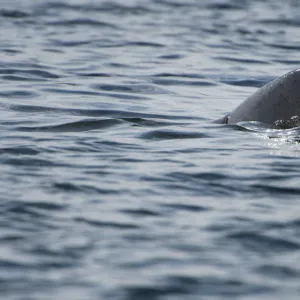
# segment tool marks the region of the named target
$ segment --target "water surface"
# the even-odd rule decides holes
[[[3,299],[45,300],[50,299],[251,299],[299,299],[300,243],[299,133],[298,129],[275,130],[251,123],[234,126],[215,124],[210,121],[224,116],[255,90],[271,80],[300,66],[299,4],[292,0],[283,2],[234,0],[218,1],[133,0],[129,1],[83,1],[76,0],[48,1],[13,0],[2,3],[0,10],[1,39],[0,48],[0,100],[1,128],[0,158],[1,170],[0,292]]]

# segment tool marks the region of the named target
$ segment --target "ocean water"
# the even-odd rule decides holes
[[[245,123],[233,126],[216,124],[211,121],[227,114],[249,95],[271,80],[300,66],[300,1],[244,0],[162,0],[94,1],[67,0],[55,1],[5,0],[0,2],[0,131],[0,179],[0,298],[9,300],[96,299],[134,300],[199,299],[300,299],[300,162],[299,129],[271,130],[259,124]]]

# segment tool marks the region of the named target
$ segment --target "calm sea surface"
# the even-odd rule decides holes
[[[0,131],[0,179],[0,298],[8,300],[97,299],[125,300],[208,299],[300,299],[300,130],[270,130],[259,124],[220,125],[210,122],[229,112],[249,95],[271,80],[300,66],[300,1],[244,0],[141,0],[117,1],[67,0],[57,1],[3,0],[0,4]]]

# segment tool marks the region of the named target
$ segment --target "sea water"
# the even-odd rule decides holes
[[[142,300],[161,299],[300,299],[300,160],[299,132],[293,129],[274,130],[252,122],[231,126],[212,123],[214,119],[221,118],[257,89],[273,79],[300,66],[300,9],[298,1],[220,0],[133,0],[91,1],[70,0],[54,1],[7,0],[0,3],[0,128],[1,132],[0,149],[0,214],[0,298],[9,300],[96,299]]]

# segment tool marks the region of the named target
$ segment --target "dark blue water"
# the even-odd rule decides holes
[[[159,299],[298,299],[300,291],[300,161],[299,130],[274,130],[252,123],[233,126],[214,124],[212,120],[222,117],[263,84],[300,66],[300,13],[298,1],[197,0],[179,1],[172,0],[88,1],[73,0],[53,1],[7,0],[0,3],[0,108],[1,119],[0,163],[1,171],[0,198],[0,297],[9,300],[95,299],[142,300]]]

